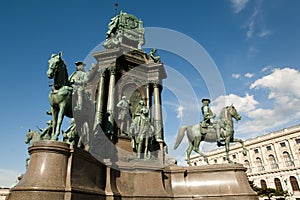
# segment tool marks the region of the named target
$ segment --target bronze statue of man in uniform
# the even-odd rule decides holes
[[[120,124],[120,131],[121,135],[127,135],[129,133],[128,129],[129,131],[130,115],[129,108],[130,104],[126,97],[127,96],[123,96],[121,100],[120,100],[116,106],[119,108],[118,119],[118,120]]]
[[[76,62],[75,63],[76,67],[76,71],[72,73],[69,79],[70,83],[71,82],[73,89],[73,95],[77,95],[77,104],[74,109],[75,110],[80,110],[82,109],[83,97],[84,91],[83,87],[85,82],[86,84],[87,80],[87,75],[85,71],[84,72],[84,68],[86,65],[84,62],[80,61]]]
[[[37,128],[41,131],[40,138],[43,140],[50,140],[52,136],[52,131],[53,127],[52,124],[52,120],[48,120],[50,121],[47,121],[47,127],[43,129],[40,129],[39,127]]]
[[[212,111],[209,106],[210,102],[211,102],[210,99],[202,99],[202,104],[203,104],[201,108],[203,117],[203,121],[201,123],[201,127],[204,128],[208,128],[208,126],[213,125],[214,120],[213,120],[216,116]],[[216,136],[217,145],[219,146],[223,146],[223,145],[220,140],[220,131],[218,130],[216,130],[217,135]],[[218,129],[218,128],[219,127],[215,128]]]

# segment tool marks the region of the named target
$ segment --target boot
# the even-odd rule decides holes
[[[217,140],[217,145],[218,147],[225,146],[220,140]]]

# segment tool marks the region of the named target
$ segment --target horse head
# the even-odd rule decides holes
[[[230,115],[238,121],[241,120],[241,117],[234,106],[232,105],[228,106],[227,107],[228,112],[229,110]]]
[[[55,78],[54,77],[54,76],[56,73],[61,62],[63,62],[62,57],[61,59],[62,54],[60,51],[58,55],[54,54],[52,54],[50,59],[48,61],[49,67],[48,65],[47,75],[49,79]]]
[[[32,139],[32,131],[29,129],[26,135],[25,144],[29,144]]]
[[[56,54],[52,54],[50,59],[48,60],[48,64],[49,64],[47,72],[47,76],[49,79],[53,79],[54,77],[54,87],[58,88],[62,87],[60,86],[68,85],[68,75],[66,66],[64,61],[62,58],[62,52],[58,52],[60,53],[57,56]]]

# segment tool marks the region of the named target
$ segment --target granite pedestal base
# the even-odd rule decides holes
[[[42,142],[34,143],[36,144],[29,148],[30,162],[28,169],[21,180],[15,187],[11,188],[8,200],[30,200],[34,199],[53,200],[94,200],[109,199],[113,200],[118,199],[134,200],[179,199],[204,199],[215,200],[219,199],[234,200],[242,199],[249,200],[254,200],[258,199],[257,195],[249,186],[244,167],[240,164],[231,164],[213,165],[194,167],[166,166],[162,165],[159,160],[148,161],[144,160],[118,161],[111,164],[108,159],[101,163],[89,153],[81,149],[76,149],[70,148],[66,143],[52,141]]]
[[[106,166],[101,163],[94,158],[87,152],[81,149],[76,149],[70,148],[68,144],[54,141],[42,141],[40,142],[36,142],[33,146],[29,147],[30,161],[29,167],[23,177],[17,185],[11,189],[8,199],[11,200],[36,200],[40,199],[45,200],[59,200],[76,199],[80,200],[91,199],[105,199],[105,178]]]

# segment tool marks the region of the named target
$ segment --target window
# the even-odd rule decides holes
[[[259,153],[258,149],[256,149],[254,150],[255,154],[258,154]]]
[[[261,188],[267,188],[267,186],[266,181],[262,179],[261,181],[260,179]]]
[[[276,189],[282,191],[282,187],[280,179],[276,178],[275,177],[274,181]]]
[[[285,142],[281,142],[280,145],[282,147],[286,147],[286,143]]]
[[[294,164],[291,158],[289,153],[285,151],[284,153],[283,151],[283,159],[286,167],[290,167],[295,165]]]
[[[216,164],[217,163],[217,159],[214,159],[214,163]]]
[[[271,146],[268,146],[266,147],[267,151],[268,151],[272,150]]]
[[[300,190],[299,187],[297,180],[294,176],[291,176],[290,179],[290,181],[293,191],[299,191]]]
[[[244,167],[247,168],[247,172],[251,173],[252,170],[251,169],[250,164],[248,160],[245,160],[244,163]]]
[[[296,140],[295,138],[296,144],[300,144],[300,138],[297,138]]]
[[[278,165],[274,156],[272,154],[270,155],[269,156],[269,161],[271,169],[278,169]]]
[[[256,164],[258,171],[264,171],[264,168],[261,158],[257,157],[256,160]]]
[[[223,157],[223,161],[226,161],[226,157]]]
[[[236,155],[232,155],[233,159],[236,159]]]

